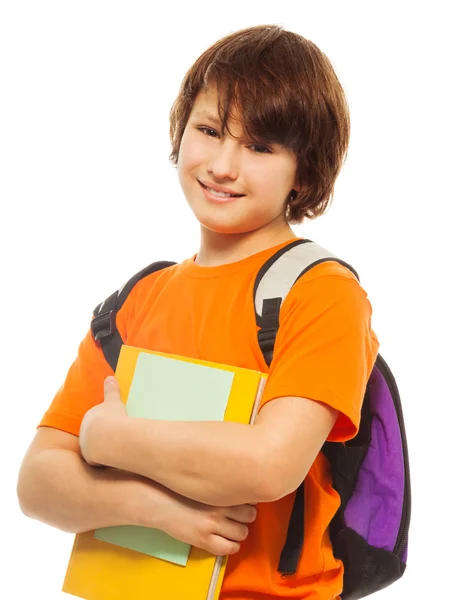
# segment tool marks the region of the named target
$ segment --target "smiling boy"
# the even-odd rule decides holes
[[[335,261],[318,264],[298,281],[283,301],[272,363],[269,371],[258,346],[252,294],[255,278],[261,266],[278,250],[298,239],[290,225],[324,213],[348,147],[349,119],[344,93],[328,59],[309,40],[275,26],[259,26],[229,35],[204,53],[187,73],[171,113],[172,155],[183,192],[200,228],[199,252],[184,261],[149,275],[136,284],[117,316],[117,327],[125,344],[268,372],[268,378],[255,424],[156,421],[128,417],[114,382],[103,385],[112,372],[90,330],[80,344],[78,356],[41,422],[22,466],[18,489],[23,512],[66,531],[84,531],[108,525],[133,523],[159,527],[177,538],[229,556],[220,600],[250,600],[292,598],[331,600],[340,596],[343,579],[342,562],[334,558],[327,528],[340,503],[332,484],[329,465],[321,450],[325,441],[345,441],[357,435],[365,387],[377,355],[378,341],[371,327],[371,304],[353,273]],[[305,540],[296,573],[287,577],[277,571],[297,488],[305,482]]]

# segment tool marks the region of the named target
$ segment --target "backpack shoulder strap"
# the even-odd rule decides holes
[[[100,342],[104,355],[114,372],[115,371],[123,341],[116,327],[116,316],[134,286],[142,279],[150,274],[178,263],[174,262],[166,261],[159,261],[153,263],[146,267],[136,274],[122,286],[96,307],[93,312],[94,316],[91,322],[91,328],[92,334],[95,340]]]
[[[338,258],[328,250],[307,239],[301,239],[293,242],[275,253],[261,268],[256,277],[254,287],[254,305],[256,322],[260,329],[258,333],[258,341],[266,362],[269,368],[272,360],[275,338],[279,325],[279,313],[282,303],[292,287],[305,273],[315,266],[323,262],[330,261],[338,262],[347,268],[359,279],[358,273],[346,262]]]
[[[274,254],[261,268],[256,277],[254,287],[254,305],[256,322],[260,329],[258,333],[258,342],[266,362],[269,368],[272,361],[276,335],[279,327],[279,314],[282,303],[292,287],[303,275],[316,265],[326,261],[333,261],[338,262],[352,271],[359,281],[359,277],[356,271],[346,262],[338,258],[328,250],[307,239],[303,239],[292,242]],[[304,539],[304,487],[302,483],[297,491],[290,519],[285,543],[280,556],[278,571],[284,575],[294,574],[296,571]]]

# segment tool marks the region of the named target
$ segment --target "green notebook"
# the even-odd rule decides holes
[[[235,373],[230,371],[152,354],[141,352],[138,357],[126,405],[127,414],[133,417],[160,420],[185,421],[223,421]],[[180,565],[186,566],[191,548],[190,545],[175,539],[158,529],[135,526],[117,526],[97,529],[94,533],[94,538],[133,550]]]

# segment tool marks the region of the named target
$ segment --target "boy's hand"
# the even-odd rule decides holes
[[[101,451],[104,444],[108,443],[108,432],[112,431],[120,425],[120,421],[128,418],[127,412],[124,404],[121,399],[119,386],[117,380],[113,377],[106,377],[104,384],[104,401],[90,409],[85,414],[80,428],[79,441],[82,456],[87,463],[92,466],[103,466],[101,462]]]
[[[167,506],[162,528],[166,533],[179,540],[203,549],[217,556],[223,556],[234,554],[240,550],[240,543],[246,539],[249,533],[248,525],[256,519],[257,511],[253,505],[246,504],[228,507],[220,507],[210,506],[181,496],[172,506]]]
[[[217,556],[232,555],[240,550],[240,543],[247,538],[249,531],[249,524],[255,521],[258,512],[254,505],[247,504],[228,507],[217,507],[204,504],[182,496],[154,482],[148,482],[143,477],[139,494],[133,497],[131,506],[132,513],[130,520],[135,525],[159,529],[176,539],[205,550]],[[149,501],[151,490],[151,504]]]

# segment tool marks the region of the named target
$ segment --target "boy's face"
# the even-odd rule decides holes
[[[251,232],[257,229],[275,233],[289,227],[285,220],[285,202],[292,189],[300,190],[295,184],[295,179],[297,163],[295,154],[278,145],[268,147],[252,144],[254,140],[244,140],[240,123],[230,118],[229,125],[231,133],[237,137],[233,139],[225,129],[223,139],[220,135],[220,124],[196,113],[205,111],[218,118],[218,99],[215,87],[198,94],[181,141],[177,169],[181,186],[189,205],[200,224],[211,231],[224,234],[234,234]],[[208,199],[199,181],[226,187],[243,196],[230,202],[219,202]]]

